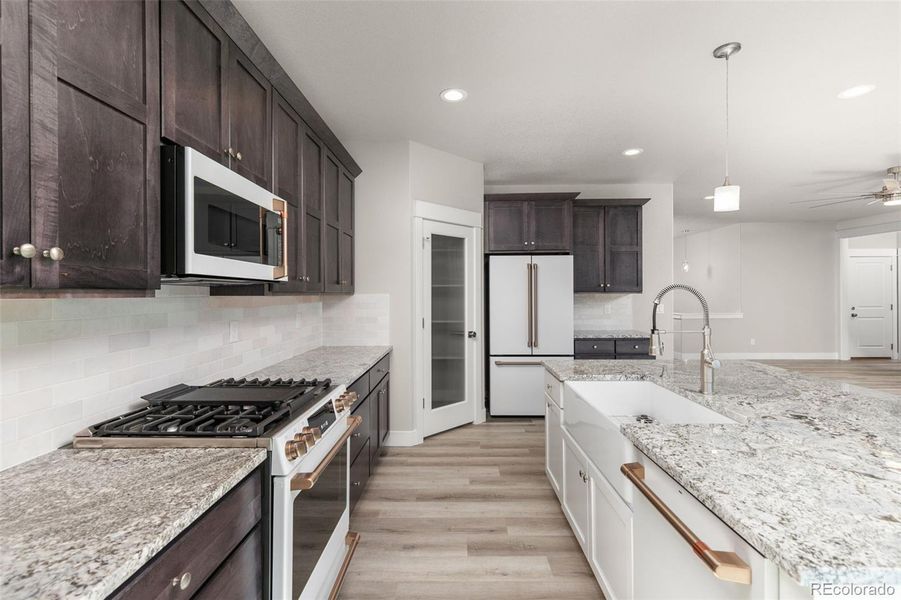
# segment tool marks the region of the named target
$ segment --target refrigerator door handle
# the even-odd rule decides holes
[[[531,262],[526,263],[527,269],[527,287],[528,291],[527,298],[527,322],[528,338],[527,345],[529,348],[533,347],[533,326],[534,322],[533,315],[533,277],[532,270],[533,266]]]
[[[533,262],[532,269],[532,284],[533,288],[532,297],[532,316],[533,320],[532,327],[532,348],[538,348],[538,264]]]

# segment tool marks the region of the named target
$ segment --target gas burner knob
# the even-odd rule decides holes
[[[294,440],[288,440],[285,445],[285,452],[286,458],[290,461],[295,460],[306,453],[308,448],[304,443]]]
[[[303,434],[309,434],[313,436],[314,441],[318,441],[322,436],[321,428],[317,427],[305,427],[301,430]]]
[[[347,407],[343,398],[339,398],[333,401],[334,407],[337,412],[341,412],[345,410]]]
[[[314,436],[311,432],[302,432],[294,435],[294,442],[304,448],[304,452],[308,451],[314,446],[317,441]]]
[[[351,406],[357,402],[358,398],[358,393],[351,391],[352,392],[347,392],[343,395],[346,396],[346,401],[348,406]]]

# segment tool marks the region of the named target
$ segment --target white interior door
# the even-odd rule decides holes
[[[850,260],[850,274],[847,295],[850,311],[847,316],[851,342],[850,357],[891,357],[893,337],[893,296],[894,284],[893,257],[877,256],[872,257],[852,256]]]
[[[423,380],[425,396],[424,437],[474,421],[475,411],[476,348],[480,341],[475,337],[477,274],[475,250],[475,228],[424,220],[423,278],[424,349],[425,353]]]

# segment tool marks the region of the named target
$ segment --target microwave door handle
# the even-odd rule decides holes
[[[363,417],[356,415],[348,417],[347,421],[348,425],[337,442],[319,464],[312,472],[300,473],[291,478],[290,487],[292,491],[308,490],[313,488],[326,469],[339,452],[345,449],[345,444],[350,437],[362,423]]]

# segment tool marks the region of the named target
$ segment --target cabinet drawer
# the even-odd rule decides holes
[[[371,411],[372,403],[371,396],[362,402],[358,402],[353,411],[353,415],[362,417],[362,421],[360,425],[350,438],[350,457],[351,461],[357,458],[366,443],[370,439],[373,421]]]
[[[551,399],[558,409],[563,407],[563,383],[556,379],[549,371],[545,370],[544,377],[544,387],[546,395]]]
[[[368,370],[367,372],[346,388],[351,392],[356,392],[360,401],[366,398],[370,391],[370,373]]]
[[[369,372],[370,378],[370,387],[373,388],[387,375],[390,369],[390,354],[388,354],[377,363]]]
[[[172,599],[191,598],[204,584],[261,519],[261,475],[258,469],[235,488],[157,556],[113,597],[117,599]],[[190,572],[189,582],[184,589],[172,585],[173,578],[184,576]]]
[[[641,338],[639,339],[619,339],[615,341],[615,351],[617,355],[640,355],[647,356],[649,352],[649,338]]]
[[[258,600],[262,598],[262,532],[259,524],[254,530],[226,560],[207,582],[194,598],[194,600]]]
[[[359,454],[354,460],[350,467],[350,510],[353,510],[363,491],[370,475],[369,446],[369,440],[367,440]]]
[[[574,342],[574,351],[576,355],[613,355],[615,352],[615,344],[613,339],[581,339]]]

